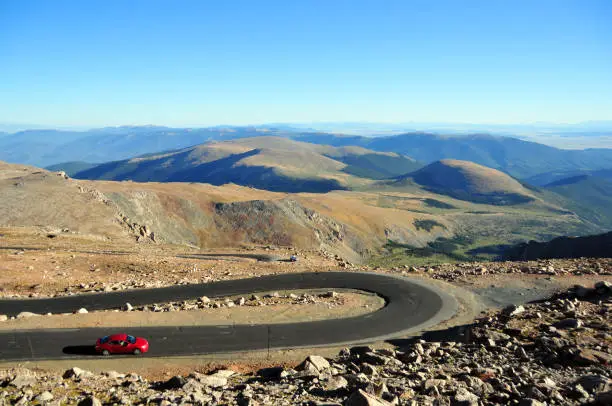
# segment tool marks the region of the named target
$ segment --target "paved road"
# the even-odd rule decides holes
[[[305,347],[373,341],[420,329],[449,317],[456,311],[456,302],[452,297],[419,281],[379,274],[352,272],[323,272],[319,273],[287,274],[205,284],[173,286],[164,288],[81,295],[46,299],[0,300],[0,314],[15,315],[22,311],[41,313],[55,313],[72,312],[82,307],[91,311],[118,307],[129,301],[133,306],[196,298],[201,296],[216,297],[239,295],[268,291],[303,289],[354,289],[377,293],[386,300],[386,306],[375,312],[355,317],[300,323],[261,325],[245,325],[121,328],[111,331],[107,328],[61,329],[1,332],[0,337],[0,360],[37,360],[87,357],[93,354],[92,345],[98,337],[122,330],[130,334],[146,337],[150,342],[149,356],[175,356],[296,347]]]

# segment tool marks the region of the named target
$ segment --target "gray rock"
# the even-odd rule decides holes
[[[182,390],[186,393],[188,394],[192,394],[198,392],[202,392],[204,388],[202,384],[198,381],[195,379],[191,378],[186,380],[188,381],[182,386]]]
[[[452,404],[458,406],[478,406],[479,397],[471,392],[464,388],[458,388],[454,396]]]
[[[347,388],[348,384],[347,380],[341,376],[333,376],[325,380],[322,384],[323,389],[327,391],[335,391]]]
[[[0,322],[7,321],[9,319],[7,315],[3,314],[0,314]]]
[[[116,371],[112,370],[102,373],[109,378],[114,379],[121,379],[125,378],[125,374],[121,374]]]
[[[320,370],[311,362],[307,359],[297,366],[296,369],[298,371],[297,376],[300,377],[314,377],[319,376],[320,372]]]
[[[77,314],[87,314],[88,312],[88,310],[84,308],[81,308],[76,311]]]
[[[201,375],[198,380],[201,383],[205,386],[211,387],[214,388],[219,388],[223,387],[227,385],[227,378],[221,376],[209,375]]]
[[[11,380],[9,384],[19,389],[20,389],[27,386],[33,386],[37,383],[37,379],[35,375],[24,373],[19,373]]]
[[[46,392],[43,392],[35,398],[37,401],[42,402],[48,402],[54,399],[53,395],[48,391],[44,391]]]
[[[315,376],[324,371],[330,368],[329,362],[324,358],[320,356],[314,355],[310,355],[299,365],[295,369],[300,372],[307,373],[310,375]],[[301,376],[305,376],[303,373]]]
[[[374,352],[368,352],[362,355],[361,354],[360,360],[367,363],[377,365],[383,365],[388,364],[390,360],[389,357],[383,356],[378,354]]]
[[[503,313],[507,315],[508,316],[514,316],[524,312],[525,308],[521,305],[510,305],[503,310]]]
[[[89,371],[76,367],[73,367],[73,368],[66,370],[64,374],[63,373],[63,378],[67,379],[70,378],[78,378],[89,377],[93,376],[93,373]]]
[[[360,389],[354,393],[345,401],[345,406],[390,406],[390,403],[382,399],[376,397]]]
[[[16,317],[17,319],[21,319],[33,317],[40,316],[40,314],[24,311],[25,312],[20,312]]]

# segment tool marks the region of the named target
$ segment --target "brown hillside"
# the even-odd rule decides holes
[[[131,180],[139,182],[199,182],[217,185],[232,183],[268,190],[286,192],[325,192],[369,185],[373,179],[388,178],[412,171],[420,166],[417,162],[407,157],[391,153],[380,153],[356,147],[338,148],[295,141],[279,137],[264,136],[220,142],[213,142],[175,151],[102,164],[77,173],[75,177],[80,179],[103,180]]]
[[[396,190],[375,192],[337,191],[326,193],[303,193],[295,194],[272,192],[231,184],[220,186],[197,183],[149,183],[74,180],[57,173],[34,168],[0,163],[0,227],[24,227],[44,236],[48,233],[57,234],[59,239],[71,236],[124,244],[146,243],[168,244],[206,248],[270,245],[329,251],[357,263],[377,250],[390,240],[415,246],[423,246],[439,237],[450,237],[463,230],[493,236],[503,242],[507,236],[534,230],[528,235],[549,234],[558,229],[575,229],[584,226],[580,219],[569,215],[561,216],[545,207],[533,206],[528,213],[523,209],[504,208],[503,213],[494,206],[476,205],[451,199],[415,188],[413,194]]]
[[[508,205],[524,203],[534,200],[533,195],[516,180],[503,172],[467,161],[449,160],[435,162],[411,174],[407,177],[399,180],[399,183],[410,179],[426,189],[441,194],[445,194],[462,200],[497,205]]]

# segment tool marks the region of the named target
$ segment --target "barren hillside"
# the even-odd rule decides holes
[[[426,189],[436,193],[445,194],[459,199],[482,203],[498,205],[510,205],[528,202],[534,200],[533,195],[517,181],[506,174],[497,170],[485,167],[472,162],[447,159],[433,163],[403,178],[398,179],[398,183],[411,179]]]
[[[172,244],[200,248],[207,248],[269,245],[319,250],[339,255],[353,262],[363,262],[390,241],[421,248],[440,238],[448,238],[458,235],[470,235],[475,239],[469,248],[474,248],[482,244],[499,244],[534,238],[545,238],[569,232],[576,234],[592,232],[591,228],[571,212],[563,212],[549,205],[537,204],[503,207],[471,203],[428,192],[417,187],[413,190],[337,191],[326,193],[275,193],[232,184],[220,186],[198,183],[148,183],[76,180],[59,173],[15,165],[2,164],[0,168],[0,227],[29,227],[39,233],[59,233],[127,244],[142,243]]]
[[[356,147],[337,148],[294,141],[278,137],[258,137],[231,141],[209,143],[176,151],[102,164],[77,173],[75,177],[82,179],[109,180],[131,180],[141,182],[155,181],[160,182],[203,182],[219,185],[234,183],[268,190],[290,192],[324,192],[371,184],[371,179],[397,176],[417,169],[420,165],[411,158],[392,153],[380,153]]]

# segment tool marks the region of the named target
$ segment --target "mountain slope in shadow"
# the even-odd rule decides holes
[[[446,195],[458,199],[478,203],[497,205],[514,205],[534,201],[534,196],[522,184],[505,173],[470,162],[455,160],[443,160],[431,164],[417,171],[404,176],[391,183],[392,186],[402,186],[403,184],[414,183],[431,192]]]

